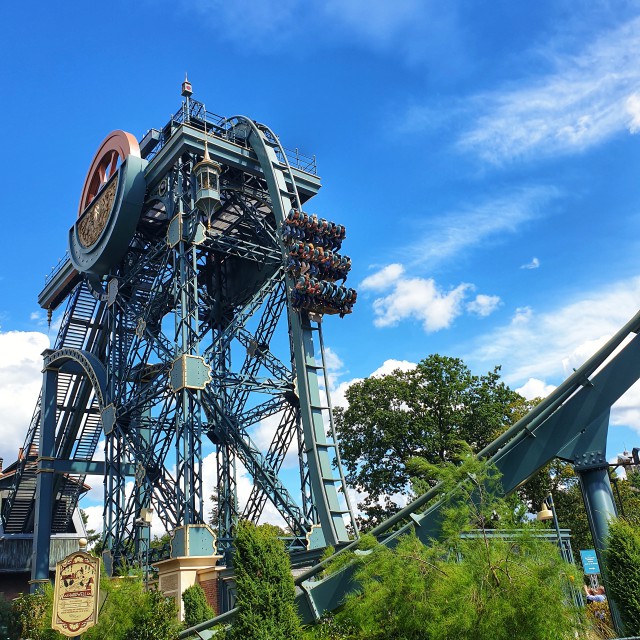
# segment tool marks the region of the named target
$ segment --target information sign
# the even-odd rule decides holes
[[[61,561],[57,563],[56,568],[52,623],[52,628],[69,637],[77,636],[96,624],[99,587],[99,559],[84,552],[78,551],[71,554]]]
[[[582,565],[585,574],[588,575],[600,574],[600,571],[597,556],[595,550],[592,549],[588,550],[581,550],[580,552]]]

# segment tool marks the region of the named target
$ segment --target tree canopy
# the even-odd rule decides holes
[[[364,516],[362,520],[365,526],[373,526],[398,510],[397,496],[410,494],[410,475],[406,463],[417,455],[432,463],[450,461],[455,455],[457,441],[466,441],[477,453],[530,408],[525,399],[500,381],[499,367],[483,375],[474,375],[461,359],[434,354],[426,358],[410,371],[397,370],[385,376],[367,378],[350,386],[346,393],[349,408],[336,410],[336,425],[347,482],[365,494],[363,502],[358,505]]]

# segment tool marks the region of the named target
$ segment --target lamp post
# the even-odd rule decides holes
[[[560,550],[561,556],[567,562],[572,561],[568,558],[562,539],[559,524],[552,495],[551,493],[543,500],[542,509],[536,515],[538,521],[544,521],[553,520],[554,527],[556,531],[558,545]]]
[[[557,538],[557,543],[559,547],[561,558],[568,563],[573,563],[573,555],[570,546],[566,549],[562,539],[558,520],[552,495],[550,493],[543,501],[541,510],[537,513],[536,517],[538,521],[544,521],[553,520]],[[582,593],[575,588],[572,583],[569,587],[573,595],[574,601],[578,606],[583,606],[584,602],[582,597]]]
[[[145,554],[145,589],[148,590],[149,572],[149,556],[152,518],[153,514],[153,510],[147,506],[140,509],[140,515],[134,522],[135,525],[140,528],[140,533],[137,540],[141,540],[143,537],[142,533],[144,532]],[[142,566],[142,550],[139,548],[139,562]]]

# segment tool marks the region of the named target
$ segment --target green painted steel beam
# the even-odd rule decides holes
[[[104,461],[84,460],[72,460],[56,459],[53,463],[53,468],[56,473],[63,474],[94,475],[105,475],[106,466]],[[132,463],[120,463],[121,473],[126,476],[134,477],[136,472],[136,466]]]

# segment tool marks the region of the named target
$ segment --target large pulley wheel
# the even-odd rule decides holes
[[[95,155],[86,177],[79,204],[78,217],[83,212],[113,175],[128,156],[141,157],[138,141],[132,134],[121,130],[114,130],[103,141]]]
[[[135,231],[140,214],[146,188],[144,172],[147,162],[141,158],[139,145],[134,135],[121,130],[116,130],[109,134],[103,141],[93,159],[85,179],[79,204],[78,218],[69,233],[69,253],[73,265],[78,272],[91,274],[99,278],[106,274],[123,256]]]

